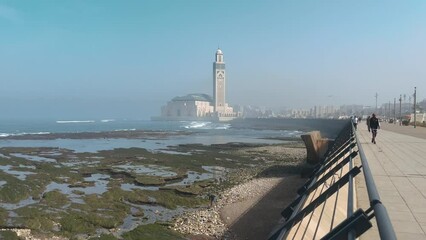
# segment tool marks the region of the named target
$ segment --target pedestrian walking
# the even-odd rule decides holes
[[[372,134],[372,143],[376,144],[376,142],[377,130],[380,129],[380,124],[378,119],[377,119],[375,114],[373,113],[371,118],[370,119],[370,127]]]
[[[358,120],[358,119],[355,115],[352,120],[355,130],[357,130]]]
[[[368,116],[366,120],[367,128],[368,128],[368,132],[370,132],[370,118],[372,117]]]

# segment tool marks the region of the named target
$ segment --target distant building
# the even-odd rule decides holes
[[[213,64],[213,97],[206,94],[190,94],[180,97],[176,97],[167,103],[167,105],[162,107],[161,112],[161,117],[153,117],[152,120],[187,120],[192,121],[196,120],[207,121],[228,121],[238,117],[238,114],[234,112],[233,108],[226,103],[226,73],[225,64],[222,51],[218,49],[215,56],[215,61]]]
[[[196,118],[213,117],[214,109],[212,105],[213,101],[210,95],[204,94],[189,94],[182,97],[176,97],[169,101],[166,106],[162,107],[161,117],[180,119],[178,118]]]

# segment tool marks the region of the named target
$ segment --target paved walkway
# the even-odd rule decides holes
[[[389,214],[398,239],[411,240],[426,240],[426,129],[418,127],[415,130],[413,127],[397,126],[385,123],[382,124],[382,129],[378,131],[377,144],[371,143],[371,137],[363,121],[359,127],[357,133],[358,136],[367,158],[377,187],[383,203],[387,209]],[[372,229],[362,236],[362,239],[379,239],[377,229]],[[362,202],[366,202],[366,195],[359,192],[358,197],[361,206],[365,209]]]

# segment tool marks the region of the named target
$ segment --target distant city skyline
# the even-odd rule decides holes
[[[211,91],[212,70],[211,66],[212,54],[218,46],[226,53],[227,73],[227,100],[230,104],[264,106],[271,109],[292,108],[307,108],[317,105],[331,105],[356,104],[374,106],[378,92],[378,106],[405,94],[407,99],[417,86],[417,101],[426,98],[426,27],[426,1],[358,1],[354,2],[333,0],[324,2],[312,1],[198,1],[194,0],[176,1],[169,0],[124,2],[120,1],[60,1],[0,0],[0,118],[104,119],[111,118],[147,119],[160,113],[161,106],[172,97],[194,93]]]

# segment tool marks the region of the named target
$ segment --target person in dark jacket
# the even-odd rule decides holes
[[[366,120],[367,128],[368,128],[368,132],[370,132],[370,118],[372,117],[368,116]]]
[[[370,117],[369,123],[372,134],[372,143],[376,144],[376,141],[375,141],[377,134],[377,129],[380,129],[380,124],[378,119],[377,119],[375,114],[373,112],[371,119]]]

